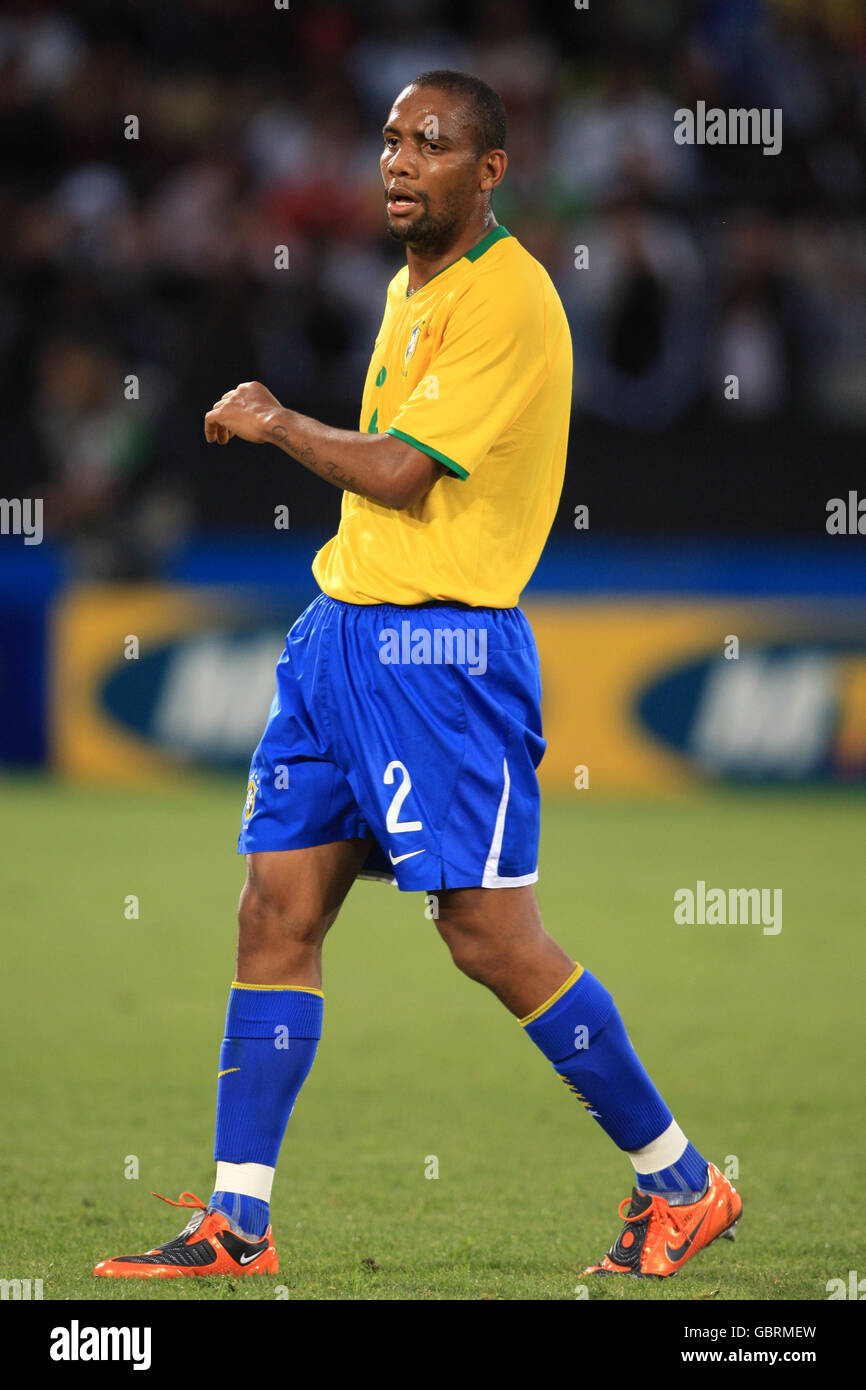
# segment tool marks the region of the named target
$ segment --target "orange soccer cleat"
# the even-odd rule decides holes
[[[661,1196],[643,1192],[634,1187],[628,1212],[623,1213],[622,1208],[630,1199],[624,1198],[618,1209],[625,1224],[616,1241],[600,1263],[584,1269],[583,1274],[614,1274],[661,1278],[673,1275],[695,1254],[722,1236],[733,1240],[742,1212],[742,1200],[729,1181],[714,1164],[709,1163],[707,1188],[701,1199],[686,1205],[672,1205]]]
[[[94,1275],[123,1278],[162,1278],[217,1275],[239,1277],[254,1274],[273,1274],[278,1272],[278,1260],[270,1225],[260,1241],[250,1241],[238,1235],[224,1214],[210,1211],[193,1193],[183,1192],[177,1202],[152,1194],[174,1206],[197,1209],[186,1227],[172,1240],[143,1254],[116,1257],[100,1261],[94,1268]]]

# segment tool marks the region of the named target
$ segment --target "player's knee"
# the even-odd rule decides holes
[[[484,934],[474,928],[472,922],[461,915],[448,913],[441,915],[436,924],[439,932],[449,949],[454,964],[468,977],[480,982],[485,981],[490,969],[489,951]]]
[[[298,948],[319,948],[335,914],[326,914],[319,904],[288,886],[278,886],[248,878],[241,895],[238,912],[239,940],[243,947],[260,948],[270,945],[276,947],[290,943]]]

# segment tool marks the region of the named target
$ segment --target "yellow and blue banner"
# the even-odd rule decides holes
[[[719,781],[797,786],[809,782],[847,784],[866,781],[866,610],[862,602],[662,599],[619,595],[606,599],[532,599],[523,605],[538,641],[543,681],[543,712],[547,751],[539,773],[543,791],[560,793],[583,785],[603,793],[671,793]],[[277,659],[300,604],[228,590],[160,584],[76,588],[58,596],[52,626],[50,746],[55,767],[75,777],[138,785],[174,783],[182,774],[228,769],[244,774],[268,714]]]

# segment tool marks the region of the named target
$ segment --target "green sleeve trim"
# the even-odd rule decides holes
[[[468,478],[468,472],[455,462],[432,447],[419,441],[410,435],[391,426],[386,432],[400,439],[440,462],[462,480]]]

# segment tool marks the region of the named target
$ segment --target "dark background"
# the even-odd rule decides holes
[[[402,1],[345,4],[180,0],[62,5],[33,1],[3,6],[0,22],[0,424],[3,495],[45,497],[47,531],[79,575],[121,577],[160,572],[179,545],[232,533],[273,538],[274,506],[289,504],[292,530],[319,543],[335,530],[339,496],[272,448],[204,446],[201,417],[217,397],[244,379],[262,379],[285,404],[333,424],[356,429],[363,378],[390,279],[403,255],[386,234],[378,163],[381,127],[394,94],[420,69],[446,65],[475,72],[500,90],[508,111],[510,171],[494,202],[497,217],[548,267],[565,305],[575,344],[575,395],[568,473],[557,528],[572,529],[575,504],[589,505],[592,538],[797,538],[835,546],[859,544],[825,535],[826,501],[863,481],[866,413],[866,15],[861,4],[754,0],[606,0],[580,12],[568,3]],[[783,150],[775,158],[754,147],[682,147],[673,142],[674,110],[696,104],[783,108]],[[275,244],[289,246],[291,269],[274,269]],[[724,399],[726,374],[740,376],[740,400]],[[575,245],[589,246],[589,270],[574,269]],[[140,400],[124,399],[124,379],[139,376]],[[140,139],[124,139],[124,117],[139,117]]]

